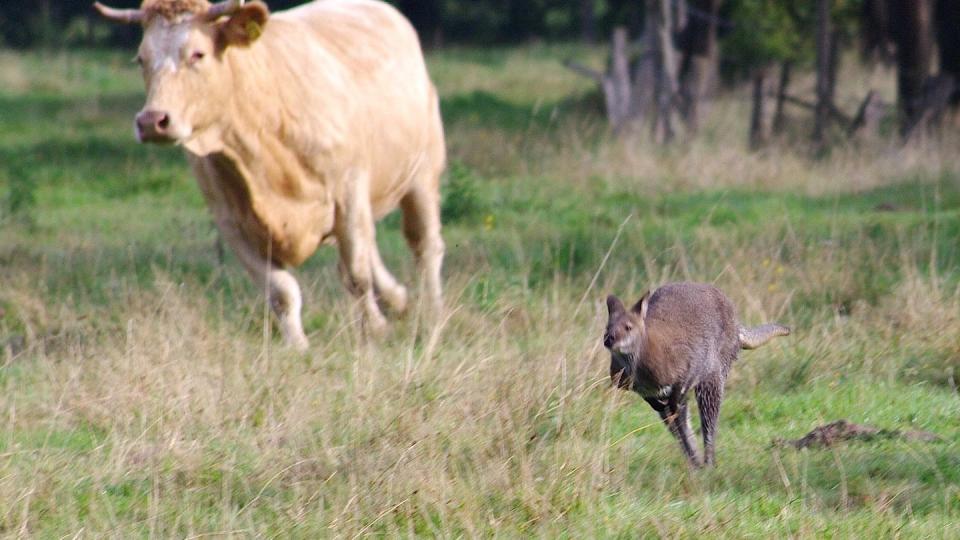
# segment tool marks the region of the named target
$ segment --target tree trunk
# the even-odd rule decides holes
[[[642,54],[637,60],[634,66],[632,84],[633,93],[631,106],[632,114],[639,124],[651,116],[655,108],[657,80],[657,40],[656,25],[654,19],[648,16],[645,20],[641,43]]]
[[[753,78],[752,110],[751,117],[749,139],[749,145],[752,150],[756,150],[762,147],[766,142],[767,138],[767,134],[765,118],[766,100],[766,83],[767,71],[764,67],[756,71]]]
[[[675,55],[672,39],[671,0],[648,0],[649,15],[654,21],[657,50],[655,56],[657,60],[657,114],[654,126],[654,136],[658,141],[666,143],[672,141],[675,135],[672,117],[674,99],[677,93],[677,73]]]
[[[830,22],[830,0],[817,0],[816,15],[817,20],[816,35],[816,69],[817,73],[816,88],[817,97],[813,141],[817,147],[822,147],[825,142],[825,135],[831,103],[831,85],[830,76],[831,52],[830,39],[831,35]]]
[[[577,73],[595,80],[603,92],[608,123],[615,133],[619,133],[629,125],[637,123],[646,114],[647,109],[637,106],[645,103],[638,99],[638,95],[645,96],[653,89],[654,79],[638,77],[634,79],[631,73],[628,31],[623,27],[616,27],[611,38],[611,50],[607,69],[604,73],[570,60],[565,61],[565,66]],[[646,53],[640,59],[649,58],[652,54]],[[643,68],[646,64],[641,61],[638,68]],[[645,82],[648,86],[642,86]]]
[[[623,27],[616,27],[613,34],[611,48],[611,54],[610,75],[605,82],[605,94],[610,96],[608,107],[609,120],[615,131],[620,131],[629,121],[631,117],[632,91],[631,85],[627,30]]]
[[[671,4],[672,8],[671,17],[672,24],[671,31],[674,35],[680,34],[689,23],[688,4],[688,0],[672,0]]]
[[[904,131],[916,123],[914,119],[922,113],[923,103],[924,84],[929,74],[932,55],[931,17],[929,0],[890,0],[890,11],[891,31],[897,46],[897,61],[898,71],[897,75],[898,105],[901,116],[901,127]]]
[[[870,62],[879,60],[888,64],[892,61],[893,53],[889,27],[889,0],[864,0],[862,7],[860,29],[861,55],[864,60]]]
[[[782,63],[777,93],[777,96],[772,129],[775,134],[779,134],[783,132],[786,123],[785,112],[785,104],[792,71],[793,63],[789,61]]]
[[[832,107],[834,102],[837,78],[839,70],[842,49],[841,38],[842,33],[838,30],[833,30],[830,35],[829,44],[829,49],[828,80],[827,84],[828,88],[828,104]]]
[[[960,0],[939,0],[936,4],[936,16],[937,44],[940,74],[951,77],[954,84],[959,86],[954,91],[951,97],[951,103],[955,108],[960,102]]]
[[[717,48],[717,23],[720,4],[720,0],[691,0],[691,7],[696,11],[688,16],[688,22],[681,35],[680,46],[683,55],[680,70],[680,87],[681,113],[690,132],[695,132],[699,129],[700,119],[700,104],[716,72]]]
[[[583,41],[589,44],[596,43],[596,27],[595,4],[595,0],[579,0],[581,29],[581,36]]]

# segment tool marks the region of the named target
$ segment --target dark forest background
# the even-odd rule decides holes
[[[582,38],[592,39],[609,32],[614,25],[625,24],[639,28],[643,19],[643,2],[623,0],[392,0],[392,4],[400,8],[412,21],[429,47],[449,43],[512,43],[533,39],[568,40]],[[0,2],[0,35],[5,46],[20,47],[106,44],[127,45],[136,41],[137,33],[109,26],[96,20],[90,0],[40,0]],[[279,10],[302,4],[305,0],[269,0],[268,4],[272,10]],[[116,7],[138,7],[140,0],[117,0],[108,3]]]
[[[668,120],[674,108],[694,132],[698,123],[698,102],[716,87],[714,81],[754,81],[757,112],[779,78],[778,111],[786,99],[815,109],[819,134],[830,121],[838,121],[852,131],[867,123],[876,100],[868,93],[858,114],[835,111],[833,93],[844,52],[857,49],[861,62],[883,62],[897,66],[897,102],[902,132],[907,133],[960,102],[960,0],[390,0],[414,23],[427,49],[456,45],[491,46],[535,41],[609,43],[611,52],[606,74],[573,65],[567,66],[597,80],[604,92],[608,116],[614,128],[631,123],[659,106],[663,139],[670,139],[673,129]],[[137,26],[112,25],[97,18],[89,0],[0,1],[0,47],[21,48],[133,47],[141,36]],[[804,103],[786,94],[791,74],[796,69],[817,71],[817,97]],[[281,10],[299,4],[304,0],[269,0],[271,10]],[[141,0],[113,0],[114,7],[137,7]]]

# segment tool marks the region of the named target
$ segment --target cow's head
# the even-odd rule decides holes
[[[224,61],[227,48],[248,46],[258,38],[269,16],[268,8],[261,1],[244,4],[243,0],[229,0],[213,4],[205,0],[143,0],[140,9],[115,9],[96,2],[93,6],[107,19],[122,23],[140,23],[145,28],[136,59],[142,70],[147,94],[145,106],[136,116],[135,131],[140,142],[181,143],[213,124],[222,112],[222,101],[230,97],[234,77]]]

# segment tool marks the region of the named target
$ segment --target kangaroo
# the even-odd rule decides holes
[[[628,310],[615,295],[607,297],[609,319],[603,339],[604,346],[611,351],[610,377],[619,388],[632,390],[638,393],[657,411],[669,430],[679,441],[690,464],[695,467],[715,464],[715,440],[720,406],[723,399],[726,378],[741,349],[755,349],[775,337],[789,335],[791,329],[779,324],[767,324],[747,329],[738,323],[732,303],[718,288],[707,284],[685,282],[666,284],[652,293],[648,291]],[[690,427],[687,403],[687,391],[694,388],[701,419],[701,429],[704,442],[704,463],[698,457]]]

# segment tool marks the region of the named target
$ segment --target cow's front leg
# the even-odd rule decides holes
[[[405,312],[407,306],[408,294],[405,287],[399,284],[394,277],[385,266],[380,257],[378,247],[374,244],[371,252],[371,264],[373,281],[376,294],[394,314],[401,314]]]
[[[340,254],[340,268],[345,284],[352,294],[358,298],[363,313],[364,325],[371,331],[378,332],[385,328],[386,321],[377,304],[374,286],[372,265],[376,257],[375,228],[369,196],[369,182],[366,175],[359,174],[345,183],[350,190],[343,205],[338,207],[335,228],[335,233]]]
[[[220,227],[221,233],[257,285],[265,288],[265,292],[269,303],[278,320],[280,328],[286,344],[300,351],[306,350],[309,344],[303,330],[301,318],[302,298],[299,284],[292,274],[263,256],[239,235],[237,227]]]
[[[278,319],[282,334],[286,343],[296,349],[302,351],[308,349],[309,343],[304,332],[301,319],[302,299],[300,288],[298,283],[291,273],[282,269],[274,267],[268,270],[267,281],[268,285],[267,294],[272,309]]]

